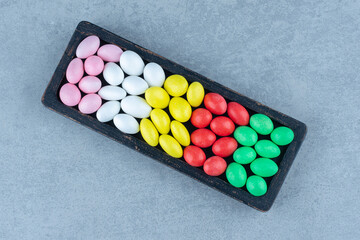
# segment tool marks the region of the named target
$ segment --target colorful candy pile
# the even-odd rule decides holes
[[[66,71],[66,78],[68,82],[61,87],[59,94],[60,99],[66,106],[77,107],[82,114],[96,114],[96,118],[101,122],[108,122],[112,121],[119,130],[127,134],[137,134],[139,130],[144,141],[154,147],[159,145],[169,155],[176,158],[183,158],[190,165],[196,167],[203,167],[204,172],[211,176],[219,176],[225,173],[227,179],[232,186],[239,188],[246,186],[247,190],[254,196],[260,196],[265,194],[267,190],[265,178],[273,176],[278,170],[277,164],[271,159],[280,156],[280,147],[288,144],[295,138],[292,130],[283,126],[275,128],[271,119],[263,114],[255,114],[250,117],[248,112],[241,104],[234,102],[227,102],[224,97],[216,93],[206,93],[200,82],[189,83],[183,76],[177,75],[166,76],[161,66],[153,62],[145,64],[141,57],[136,53],[130,50],[124,51],[116,45],[110,44],[100,45],[100,39],[96,36],[89,36],[82,41],[77,48],[76,57],[70,63]],[[258,140],[258,135],[269,135],[269,139]],[[250,165],[250,170],[254,175],[248,176],[245,165]],[[189,134],[189,120],[196,129]]]

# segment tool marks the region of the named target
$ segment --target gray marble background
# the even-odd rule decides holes
[[[360,158],[359,149],[360,99],[360,1],[164,1],[105,1],[24,1],[0,0],[0,108],[0,239],[358,239],[360,232],[359,224],[360,196]],[[61,57],[76,26],[82,20],[88,20],[254,99],[308,124],[308,135],[271,210],[266,213],[259,212],[109,139],[46,109],[41,103],[40,99]]]

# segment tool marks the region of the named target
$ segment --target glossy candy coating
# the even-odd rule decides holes
[[[234,136],[235,138],[241,145],[246,146],[252,146],[257,142],[258,138],[258,136],[256,132],[251,128],[247,126],[240,126],[239,128],[238,126],[234,132]]]
[[[260,196],[264,195],[267,191],[267,185],[265,181],[262,177],[254,175],[252,176],[251,176],[247,179],[246,186],[249,193],[255,196]]]
[[[151,106],[154,108],[158,108],[162,109],[167,107],[169,104],[170,98],[168,94],[163,88],[159,87],[149,87],[145,92],[145,98],[146,100],[149,104]]]
[[[175,74],[176,75],[172,75],[167,78],[164,83],[164,88],[168,93],[168,94],[172,96],[177,97],[181,96],[185,94],[188,88],[188,83],[186,79],[183,76]]]
[[[205,95],[204,100],[204,104],[207,109],[212,113],[217,115],[221,115],[225,113],[227,109],[227,105],[226,101],[220,94],[214,93],[209,93]]]
[[[84,40],[81,41],[76,50],[76,56],[79,58],[83,59],[87,58],[92,55],[94,55],[97,51],[100,45],[100,41],[99,37],[98,37],[94,35],[86,37]]]
[[[235,125],[231,119],[227,117],[223,116],[218,116],[211,121],[210,126],[211,130],[216,134],[219,136],[228,136],[233,133],[235,129]]]
[[[271,141],[269,140],[259,140],[255,145],[255,147],[254,147],[258,155],[265,158],[275,158],[279,156],[280,154],[280,150],[278,146]]]
[[[84,67],[86,73],[91,76],[96,76],[103,72],[104,68],[104,63],[102,59],[100,57],[96,56],[90,56],[85,60]]]
[[[82,60],[78,58],[74,58],[69,64],[66,71],[66,78],[70,84],[71,83],[75,84],[78,83],[80,81],[84,74],[84,65]]]
[[[250,126],[258,133],[262,135],[266,135],[270,134],[273,130],[274,126],[272,120],[267,116],[263,114],[255,114],[250,117]]]
[[[151,62],[147,64],[146,65],[143,72],[144,79],[145,79],[150,87],[155,87],[153,86],[160,87],[163,85],[163,84],[165,80],[165,74],[163,69],[159,64],[152,62]]]
[[[145,118],[140,121],[140,131],[143,138],[149,145],[154,147],[158,145],[159,139],[159,134],[156,128],[152,122],[149,119]]]
[[[131,75],[138,76],[142,74],[144,69],[145,65],[142,59],[136,52],[129,50],[127,50],[122,53],[120,57],[120,65],[122,69],[126,74]]]
[[[150,114],[151,120],[160,134],[167,134],[170,130],[170,118],[167,113],[163,110],[159,109],[153,109]]]
[[[224,173],[227,167],[227,165],[226,161],[222,158],[218,156],[212,156],[206,160],[203,166],[204,171],[207,175],[214,176],[219,176]]]
[[[181,123],[175,120],[173,120],[170,125],[171,132],[174,138],[183,146],[188,146],[190,143],[190,135],[188,131],[185,126]]]
[[[135,118],[133,116],[126,114],[121,113],[116,115],[113,120],[114,124],[118,129],[124,133],[131,134],[136,134],[138,131],[139,133],[139,125]]]
[[[277,165],[273,160],[266,158],[257,158],[250,164],[250,168],[253,173],[259,176],[264,177],[270,177],[276,174],[278,170],[278,166]]]
[[[121,100],[121,109],[126,113],[136,118],[146,118],[150,116],[150,113],[152,109],[143,98],[136,96],[128,96]]]
[[[191,117],[191,121],[192,125],[198,128],[203,128],[207,127],[210,123],[212,119],[212,115],[210,111],[204,108],[199,108],[195,110],[194,110]]]
[[[110,62],[108,63],[106,63],[104,69],[103,74],[104,78],[108,84],[116,86],[119,85],[123,82],[125,76],[123,71],[116,63]]]
[[[235,187],[240,188],[244,186],[246,182],[247,178],[247,174],[245,169],[242,165],[238,163],[233,162],[229,164],[226,170],[226,176],[229,183]]]
[[[187,146],[184,150],[184,158],[187,163],[192,166],[197,167],[203,166],[204,163],[206,159],[206,156],[203,150],[200,148],[196,146],[190,145],[191,146]]]
[[[96,116],[97,118],[100,122],[107,122],[113,120],[113,119],[120,111],[121,106],[119,101],[109,101],[105,103],[97,110]]]
[[[192,111],[190,104],[183,98],[179,97],[173,97],[170,101],[169,105],[169,109],[170,113],[174,119],[180,122],[186,122],[190,119]]]
[[[110,62],[118,62],[123,51],[121,48],[113,44],[105,44],[98,49],[97,54],[97,55],[105,61]]]
[[[66,83],[60,88],[59,95],[60,99],[65,105],[70,106],[74,106],[78,105],[81,99],[81,94],[79,90],[76,86],[76,85],[70,83]]]
[[[120,100],[126,97],[126,91],[120,87],[116,86],[109,85],[102,87],[98,92],[102,99],[107,100]]]
[[[78,107],[80,111],[81,112],[85,114],[91,114],[97,111],[100,107],[102,103],[101,97],[97,94],[88,94],[84,96],[79,103]]]
[[[205,92],[203,87],[201,83],[197,82],[194,82],[190,84],[187,91],[187,100],[192,107],[198,107],[202,102],[204,98],[204,94]]]
[[[240,104],[236,102],[229,102],[228,105],[227,112],[231,120],[236,124],[242,126],[248,125],[249,121],[249,114],[247,110]]]
[[[212,145],[216,140],[216,136],[211,130],[207,129],[198,129],[193,132],[192,133],[190,137],[191,137],[191,142],[195,145],[202,148],[206,148],[212,146]]]
[[[232,155],[236,149],[238,145],[237,141],[234,138],[230,137],[224,137],[215,141],[213,145],[212,146],[212,152],[216,155],[224,158]]]
[[[233,157],[234,161],[241,164],[248,164],[255,160],[256,156],[256,151],[251,147],[244,146],[239,148],[234,152]]]
[[[122,87],[128,94],[133,95],[140,95],[144,93],[148,88],[149,87],[146,81],[143,79],[137,76],[127,76],[122,83]]]
[[[182,148],[178,142],[172,136],[168,135],[161,135],[159,138],[159,143],[162,148],[166,153],[175,158],[180,158],[183,156],[183,152]]]
[[[85,76],[80,80],[79,85],[78,85],[81,91],[85,93],[95,93],[99,91],[102,85],[100,79],[94,76]]]
[[[294,133],[291,129],[287,127],[282,126],[274,129],[270,136],[271,136],[271,140],[276,144],[280,146],[284,146],[289,144],[293,141],[294,137]]]

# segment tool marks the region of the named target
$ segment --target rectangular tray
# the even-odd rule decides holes
[[[299,121],[283,114],[247,97],[182,66],[152,52],[140,46],[118,36],[100,27],[85,21],[80,22],[71,38],[69,43],[42,97],[43,104],[50,109],[75,121],[137,151],[148,156],[193,178],[229,196],[254,208],[261,211],[266,211],[270,209],[279,191],[301,145],[306,135],[306,125]],[[162,66],[166,74],[179,74],[184,76],[189,82],[198,81],[204,86],[205,90],[218,93],[225,97],[229,101],[235,101],[247,108],[250,114],[259,113],[267,115],[274,121],[275,127],[281,125],[287,126],[293,130],[295,137],[292,143],[285,147],[281,147],[282,153],[276,161],[279,167],[279,171],[268,182],[268,190],[266,194],[260,197],[253,196],[245,190],[234,187],[227,182],[224,177],[212,177],[205,174],[202,169],[193,167],[189,165],[182,159],[177,159],[170,156],[158,148],[150,146],[138,136],[125,134],[116,129],[113,124],[107,124],[99,122],[94,115],[86,115],[81,113],[75,108],[64,105],[60,100],[58,96],[59,87],[66,82],[65,75],[66,69],[70,61],[74,58],[77,46],[83,39],[90,35],[96,35],[100,38],[102,42],[111,43],[119,46],[124,50],[132,50],[136,52],[147,62],[155,62]]]

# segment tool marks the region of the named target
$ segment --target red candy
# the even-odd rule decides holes
[[[213,144],[212,149],[213,153],[218,156],[221,157],[228,157],[232,155],[237,148],[238,147],[238,143],[237,142],[234,138],[230,137],[224,137],[219,139]]]
[[[210,126],[211,130],[216,134],[220,136],[227,136],[233,133],[235,129],[235,125],[231,119],[227,117],[223,116],[220,116],[215,118],[211,121]]]
[[[214,93],[209,93],[205,95],[204,100],[204,104],[207,109],[212,113],[217,115],[221,115],[225,113],[227,109],[227,105],[226,101],[220,94]]]
[[[191,135],[191,142],[195,145],[202,148],[206,148],[211,146],[215,141],[216,140],[216,136],[213,132],[208,129],[196,129]]]
[[[227,112],[232,121],[233,121],[238,125],[243,126],[248,125],[249,121],[249,114],[247,110],[240,104],[235,102],[229,102],[228,105]]]
[[[218,156],[212,156],[205,161],[203,168],[205,172],[205,173],[211,176],[218,176],[224,173],[227,167],[227,165],[226,161],[222,158]]]
[[[207,127],[210,123],[212,119],[212,115],[210,111],[204,108],[199,108],[194,111],[193,112],[191,118],[191,122],[195,127],[199,128],[203,128]]]
[[[190,145],[192,146],[187,146],[184,150],[183,156],[185,160],[188,164],[192,166],[197,167],[203,166],[204,163],[206,159],[206,156],[203,150],[200,148],[196,146],[194,146]]]

